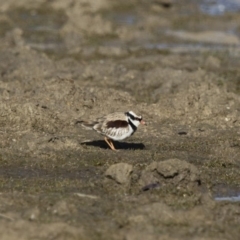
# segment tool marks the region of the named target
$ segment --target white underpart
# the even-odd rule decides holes
[[[132,135],[133,131],[133,129],[129,126],[126,128],[111,128],[105,131],[103,134],[109,138],[113,140],[117,140],[118,141],[122,140]]]
[[[130,125],[130,123],[127,128],[113,128],[107,129],[104,133],[104,135],[110,138],[110,139],[119,141],[129,137],[133,134],[134,131]],[[129,120],[137,127],[141,124],[140,123],[138,120],[132,120],[129,116],[128,119]],[[129,113],[134,116],[136,117],[140,117],[133,113],[131,110]]]
[[[137,128],[140,124],[140,121],[136,120],[134,120],[130,119],[130,120]]]

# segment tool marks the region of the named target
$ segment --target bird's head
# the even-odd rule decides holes
[[[125,113],[128,118],[129,122],[130,121],[137,127],[141,124],[145,125],[146,124],[144,120],[143,122],[142,116],[140,116],[136,115],[133,111],[129,111]]]

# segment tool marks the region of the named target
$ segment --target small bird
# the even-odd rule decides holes
[[[134,133],[137,129],[137,127],[141,124],[146,124],[143,120],[141,116],[136,115],[133,111],[129,111],[124,113],[122,112],[117,112],[109,114],[100,118],[98,118],[94,121],[92,122],[78,121],[84,128],[88,129],[92,129],[105,136],[104,140],[105,140],[108,145],[112,150],[116,151],[116,150],[113,144],[112,140],[118,140],[116,141],[122,140],[134,134]]]

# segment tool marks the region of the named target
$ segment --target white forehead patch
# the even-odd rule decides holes
[[[140,118],[142,117],[137,115],[132,111],[129,111],[130,114],[135,117]]]

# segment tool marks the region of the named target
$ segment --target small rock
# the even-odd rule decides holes
[[[34,221],[38,219],[40,214],[40,212],[39,208],[35,207],[30,209],[29,209],[23,213],[23,217],[31,221]]]
[[[127,184],[129,182],[130,178],[130,176],[133,170],[133,166],[129,164],[125,163],[119,163],[112,165],[106,170],[105,175],[105,176],[114,180],[118,183],[121,184]]]
[[[57,202],[52,208],[53,215],[54,214],[56,214],[62,216],[70,214],[70,213],[67,202],[62,200],[62,201]]]

